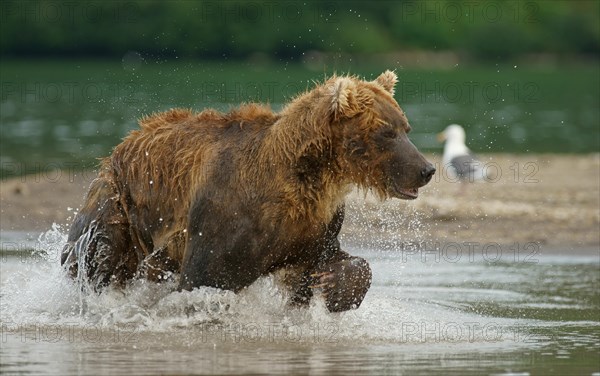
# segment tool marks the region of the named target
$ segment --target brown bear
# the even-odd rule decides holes
[[[315,287],[321,290],[330,311],[344,311],[360,305],[371,283],[371,269],[364,259],[349,255],[340,248],[338,237],[344,216],[344,198],[353,186],[372,190],[382,198],[415,199],[419,188],[428,183],[436,170],[406,137],[411,128],[404,113],[393,97],[397,76],[387,70],[372,82],[349,76],[336,76],[295,98],[278,114],[259,104],[244,105],[225,114],[209,109],[196,113],[188,110],[176,109],[146,117],[140,121],[141,129],[133,131],[102,161],[98,177],[92,182],[84,204],[72,224],[61,260],[72,276],[86,281],[96,291],[109,284],[123,284],[134,277],[160,281],[179,274],[179,290],[189,290],[204,285],[238,292],[264,275],[283,270],[284,281],[291,290],[293,302],[301,304],[310,301]]]

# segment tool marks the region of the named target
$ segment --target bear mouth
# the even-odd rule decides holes
[[[411,200],[416,199],[418,196],[418,188],[397,188],[396,191],[396,197],[400,199]]]
[[[390,180],[388,187],[389,196],[397,198],[401,200],[413,200],[419,197],[419,188],[405,188],[398,185],[400,184],[396,184]]]
[[[419,193],[418,191],[418,187],[413,187],[409,188],[401,186],[401,183],[392,181],[394,180],[389,179],[386,189],[390,197],[406,200],[413,200],[417,198]]]

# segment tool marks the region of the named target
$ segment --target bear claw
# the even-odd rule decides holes
[[[333,272],[320,272],[322,273],[317,273],[311,274],[311,278],[312,277],[318,280],[318,283],[313,284],[308,287],[312,289],[319,288],[331,288],[335,287],[335,283],[330,282],[334,279],[335,276]]]

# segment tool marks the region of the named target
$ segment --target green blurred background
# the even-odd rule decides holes
[[[433,136],[450,123],[464,124],[469,144],[477,152],[514,152],[587,153],[600,151],[600,1],[373,1],[369,2],[179,1],[3,1],[0,6],[0,81],[0,158],[2,178],[58,168],[88,168],[108,153],[144,114],[175,107],[227,109],[240,102],[256,101],[269,102],[275,110],[296,94],[332,73],[349,73],[372,78],[385,69],[395,69],[399,76],[396,98],[407,113],[414,129],[413,140],[424,151],[438,152],[442,149]]]

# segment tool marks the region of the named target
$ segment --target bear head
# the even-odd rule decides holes
[[[351,77],[334,77],[326,82],[330,103],[330,120],[337,142],[336,156],[342,171],[352,183],[366,189],[371,189],[382,198],[393,197],[403,199],[415,199],[418,195],[418,189],[428,183],[435,172],[433,165],[427,161],[408,138],[411,127],[405,114],[393,96],[397,77],[394,72],[386,71],[373,81],[366,81]]]

